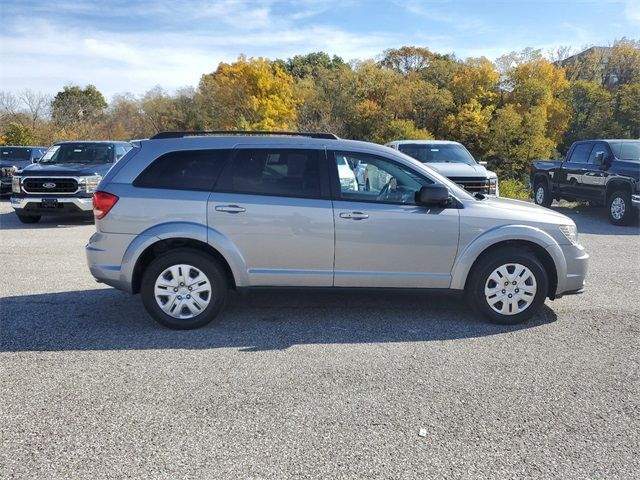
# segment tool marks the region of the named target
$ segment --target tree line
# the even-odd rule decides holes
[[[145,138],[163,130],[289,130],[333,132],[341,137],[383,143],[395,139],[448,139],[462,142],[479,160],[484,160],[503,178],[522,179],[531,160],[563,156],[573,141],[586,138],[640,138],[640,40],[621,39],[608,48],[592,48],[577,56],[569,48],[559,48],[546,58],[540,50],[527,49],[505,55],[492,62],[483,57],[459,59],[452,54],[438,54],[426,48],[408,46],[384,51],[377,59],[346,62],[341,58],[321,52],[295,56],[287,60],[239,57],[235,63],[220,63],[214,72],[203,74],[197,87],[188,87],[170,93],[158,86],[140,96],[124,94],[114,96],[109,103],[94,86],[66,86],[52,98],[28,90],[17,94],[0,91],[0,142],[15,145],[47,145],[60,140]]]

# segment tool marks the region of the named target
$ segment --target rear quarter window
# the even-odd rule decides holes
[[[133,183],[134,187],[163,189],[211,191],[215,184],[232,150],[214,149],[204,150],[176,151],[162,155],[155,160],[139,175]]]

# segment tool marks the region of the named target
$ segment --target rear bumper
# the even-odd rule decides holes
[[[42,197],[38,196],[18,197],[13,196],[11,199],[11,205],[18,213],[29,213],[43,215],[78,214],[91,214],[93,209],[92,201],[92,197],[64,197],[46,196]],[[57,199],[57,207],[45,208],[42,207],[42,201],[49,199]]]

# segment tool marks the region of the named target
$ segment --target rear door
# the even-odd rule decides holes
[[[423,185],[432,184],[432,180],[392,159],[364,153],[337,151],[329,152],[334,192],[335,247],[335,271],[334,286],[342,287],[449,288],[451,279],[451,270],[457,252],[459,232],[459,216],[457,208],[438,208],[415,205],[414,195]],[[369,190],[352,190],[339,183],[336,164],[344,157],[373,166],[387,179],[385,184],[379,187],[370,186]]]
[[[278,147],[266,148],[248,145],[237,147],[208,201],[208,225],[231,240],[240,252],[245,262],[251,286],[331,286],[333,281],[334,234],[332,206],[330,198],[325,149]]]

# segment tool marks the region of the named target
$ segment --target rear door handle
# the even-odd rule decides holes
[[[237,205],[233,204],[235,205],[219,205],[215,207],[215,211],[230,213],[234,214],[241,213],[246,211],[246,209]]]
[[[356,220],[360,220],[369,218],[369,215],[362,212],[343,212],[338,215],[342,218]]]

